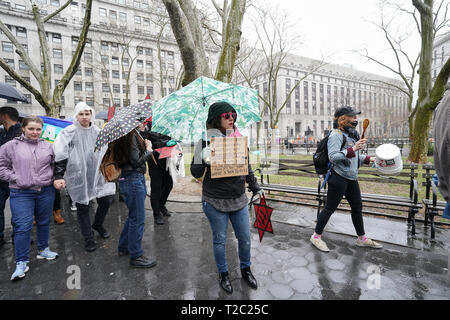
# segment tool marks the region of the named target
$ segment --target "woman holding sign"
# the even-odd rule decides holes
[[[214,255],[220,278],[220,285],[230,295],[233,291],[228,272],[228,267],[226,259],[226,241],[228,222],[230,220],[237,238],[241,272],[242,276],[251,288],[256,289],[258,284],[250,269],[250,251],[251,245],[248,206],[248,199],[245,192],[245,183],[247,182],[250,190],[261,195],[263,191],[259,186],[249,163],[248,166],[248,174],[244,176],[237,176],[211,179],[211,172],[210,159],[211,151],[209,143],[211,137],[241,136],[234,124],[238,115],[234,108],[226,102],[217,102],[210,106],[206,124],[208,131],[208,141],[200,140],[196,147],[193,160],[191,164],[191,173],[193,177],[199,178],[203,176],[202,199],[203,210],[209,220],[212,230]]]

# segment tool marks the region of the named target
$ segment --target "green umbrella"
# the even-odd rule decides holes
[[[205,77],[200,77],[181,89],[174,92],[158,101],[152,106],[153,112],[152,131],[167,135],[173,138],[187,143],[199,141],[206,130],[205,126],[209,108],[212,103],[222,101],[227,102],[234,107],[238,115],[236,125],[240,130],[244,129],[253,123],[260,121],[258,95],[256,90],[246,87],[225,83]]]

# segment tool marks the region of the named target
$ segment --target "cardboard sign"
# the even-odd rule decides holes
[[[247,137],[212,137],[210,145],[214,151],[211,154],[211,178],[219,178],[237,176],[244,176],[248,175],[248,150]]]

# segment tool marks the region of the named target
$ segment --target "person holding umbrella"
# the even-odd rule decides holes
[[[197,144],[191,166],[191,173],[194,178],[199,178],[204,175],[202,190],[202,198],[203,210],[208,219],[212,229],[213,249],[216,264],[220,277],[220,286],[230,295],[233,291],[229,276],[226,258],[226,243],[228,220],[231,221],[235,234],[238,240],[238,246],[241,274],[251,288],[257,289],[257,282],[250,269],[251,261],[250,251],[251,247],[248,201],[245,191],[245,183],[248,183],[249,190],[256,194],[262,195],[263,191],[259,186],[249,163],[247,176],[241,176],[211,179],[210,155],[211,151],[207,141],[202,140]],[[208,139],[213,136],[220,137],[227,136],[241,136],[235,125],[237,117],[236,111],[228,102],[216,102],[209,107],[206,125],[208,132]]]
[[[77,216],[81,231],[85,241],[85,250],[89,252],[95,251],[97,247],[92,229],[98,232],[101,237],[105,239],[110,236],[103,224],[115,193],[115,184],[106,182],[99,170],[100,163],[106,150],[106,148],[100,152],[94,152],[96,142],[100,129],[91,122],[95,117],[95,110],[82,101],[75,106],[73,119],[75,119],[74,123],[64,128],[57,137],[54,144],[56,165],[55,163],[55,178],[54,185],[56,189],[66,188],[72,201],[76,204],[77,212]],[[89,202],[95,198],[98,205],[95,216],[94,222],[92,226],[89,214]]]
[[[157,262],[154,258],[145,257],[141,244],[144,232],[145,220],[145,200],[147,195],[145,178],[146,168],[146,162],[151,158],[153,150],[151,142],[147,139],[143,139],[137,128],[151,115],[151,107],[150,102],[146,100],[142,103],[123,108],[116,112],[113,118],[107,123],[98,136],[96,144],[96,150],[107,144],[113,156],[114,161],[121,170],[121,174],[118,180],[120,190],[124,197],[125,203],[128,209],[128,215],[119,238],[118,249],[119,256],[123,256],[128,255],[130,259],[130,266],[141,268],[150,268],[155,266]]]

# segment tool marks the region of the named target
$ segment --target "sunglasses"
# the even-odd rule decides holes
[[[235,120],[237,116],[238,115],[234,112],[229,112],[227,113],[222,113],[220,116],[228,120],[231,117]]]

